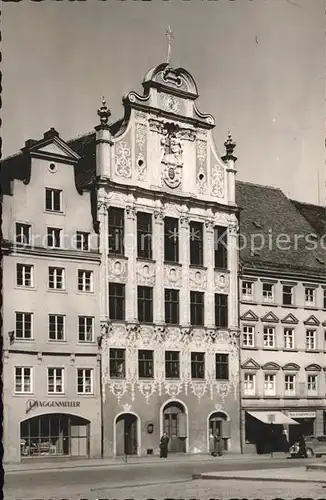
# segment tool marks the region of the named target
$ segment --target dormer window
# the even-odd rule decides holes
[[[314,306],[315,304],[315,289],[311,287],[306,287],[305,290],[305,305],[309,307],[310,306]]]
[[[253,300],[253,282],[249,281],[242,281],[242,298],[246,300]]]
[[[45,191],[45,210],[51,212],[62,212],[62,191],[60,190],[50,188],[46,188]]]

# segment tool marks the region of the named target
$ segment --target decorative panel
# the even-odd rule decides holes
[[[191,290],[198,290],[198,291],[202,290],[204,291],[207,287],[207,272],[206,270],[198,269],[191,269],[189,273],[189,283]]]
[[[229,274],[214,270],[214,288],[216,293],[223,293],[228,294],[229,292]]]
[[[197,140],[196,143],[196,184],[197,192],[201,194],[207,193],[207,142],[204,140]]]
[[[155,284],[155,263],[145,261],[137,261],[136,268],[137,279],[137,283],[138,285],[149,286],[154,286]]]
[[[108,257],[108,263],[109,275],[108,277],[109,281],[125,283],[127,281],[128,273],[128,261],[125,259],[113,257]]]
[[[180,288],[181,286],[182,272],[182,267],[180,266],[165,264],[164,267],[164,286],[167,288]]]
[[[146,155],[147,147],[147,118],[146,114],[141,112],[137,112],[135,117],[136,119],[136,167],[136,178],[141,181],[145,181],[147,172],[147,153]]]

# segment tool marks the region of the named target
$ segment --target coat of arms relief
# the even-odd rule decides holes
[[[164,151],[163,157],[161,161],[162,165],[162,178],[166,185],[171,188],[176,188],[182,183],[182,169],[183,165],[182,156],[182,148],[179,136],[179,126],[173,123],[166,123],[163,128],[163,137],[160,141]]]

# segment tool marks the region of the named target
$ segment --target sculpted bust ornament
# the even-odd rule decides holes
[[[182,148],[181,143],[178,137],[178,126],[172,123],[166,123],[163,130],[163,134],[164,136],[161,141],[164,151],[162,161],[163,170],[162,177],[167,186],[174,188],[178,187],[181,183],[182,179],[182,168],[183,164],[182,159]]]

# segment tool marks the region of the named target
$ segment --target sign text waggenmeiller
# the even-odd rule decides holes
[[[74,408],[79,408],[80,406],[80,402],[78,401],[62,401],[48,400],[44,401],[38,400],[28,400],[26,404],[26,414],[34,408],[42,407],[43,408],[65,407]]]

